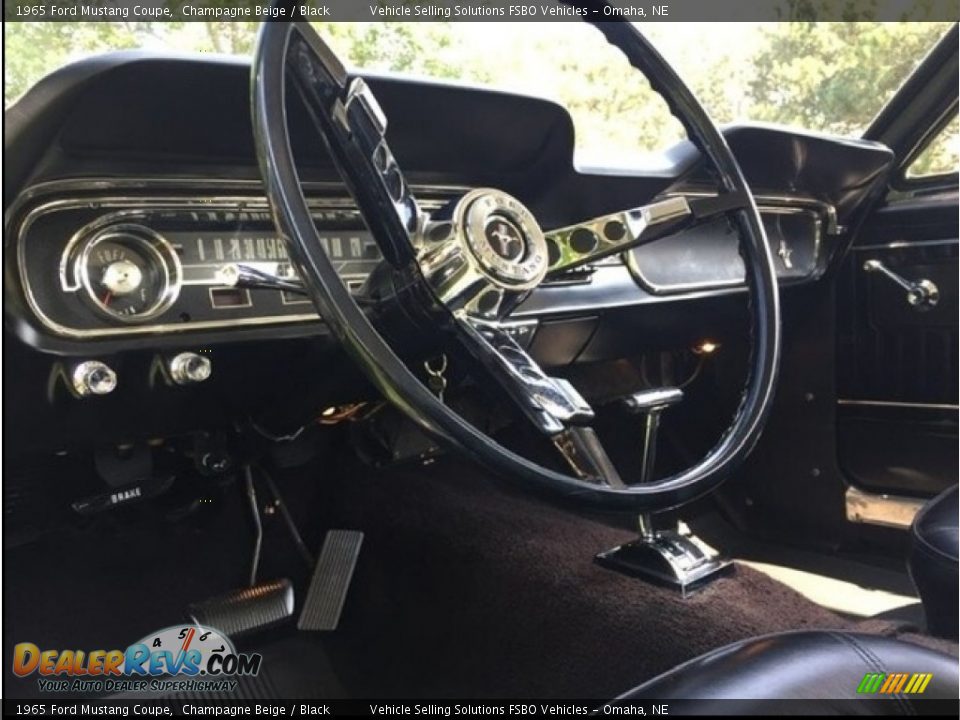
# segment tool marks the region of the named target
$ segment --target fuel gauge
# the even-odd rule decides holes
[[[137,225],[114,225],[95,234],[86,242],[78,256],[74,276],[79,277],[88,299],[97,310],[108,317],[125,322],[140,322],[157,316],[170,307],[179,293],[181,276],[179,259],[170,244],[162,237],[148,228]]]

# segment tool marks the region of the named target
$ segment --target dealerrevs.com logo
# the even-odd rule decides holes
[[[165,692],[186,691],[231,692],[237,687],[236,676],[257,675],[263,658],[258,653],[237,653],[231,641],[215,629],[196,626],[172,626],[150,635],[124,649],[101,650],[41,649],[34,643],[22,642],[14,647],[13,672],[17,677],[26,678],[36,675],[40,690],[46,692],[123,692],[138,691]]]

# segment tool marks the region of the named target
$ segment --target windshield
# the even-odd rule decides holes
[[[479,84],[547,97],[564,105],[573,117],[576,134],[576,160],[583,165],[634,165],[683,137],[682,130],[644,80],[592,27],[581,23],[417,23],[314,23],[339,54],[357,69],[395,71]],[[766,121],[847,136],[858,136],[950,24],[929,22],[875,23],[652,23],[641,28],[690,86],[717,122]],[[127,48],[248,55],[254,44],[257,23],[239,22],[137,23],[16,23],[5,24],[5,102],[7,106],[43,75],[69,61],[94,53]]]

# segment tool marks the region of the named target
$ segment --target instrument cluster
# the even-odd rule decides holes
[[[63,339],[92,340],[247,327],[315,324],[319,317],[301,287],[282,238],[278,235],[265,198],[254,194],[190,196],[171,194],[60,197],[25,206],[8,229],[15,234],[19,279],[28,308],[45,331]],[[598,263],[595,268],[554,279],[543,302],[531,300],[529,312],[562,311],[570,304],[603,306],[618,302],[636,303],[651,297],[743,287],[744,269],[738,248],[738,235],[728,222],[703,224]],[[760,198],[761,210],[780,282],[798,282],[816,277],[823,267],[822,240],[836,231],[833,209],[819,204]],[[358,292],[383,256],[349,197],[331,192],[309,200],[321,242],[347,286]],[[464,189],[432,188],[418,191],[419,204],[429,212],[446,204]],[[272,288],[236,282],[239,276],[273,278]]]
[[[176,197],[106,198],[59,200],[38,205],[26,215],[18,231],[18,266],[25,297],[31,309],[46,329],[59,336],[84,339],[226,327],[311,322],[318,318],[308,298],[298,292],[236,287],[231,278],[237,268],[296,281],[296,276],[282,238],[278,235],[263,197],[180,198]],[[348,287],[358,291],[382,257],[378,247],[348,199],[329,197],[311,201],[321,241]]]

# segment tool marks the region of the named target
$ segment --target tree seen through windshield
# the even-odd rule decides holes
[[[391,23],[314,23],[339,53],[356,67],[376,71],[395,71],[486,85],[549,97],[566,106],[574,118],[579,163],[614,165],[632,164],[682,138],[682,130],[647,84],[593,28],[579,23]],[[948,29],[950,23],[792,23],[653,23],[641,27],[692,88],[717,122],[766,121],[841,135],[858,136],[939,37]],[[5,100],[7,107],[37,79],[74,58],[127,47],[246,55],[252,51],[258,24],[249,22],[127,23],[9,23],[6,29]],[[925,158],[932,167],[957,167],[958,146],[956,134],[946,136]]]

